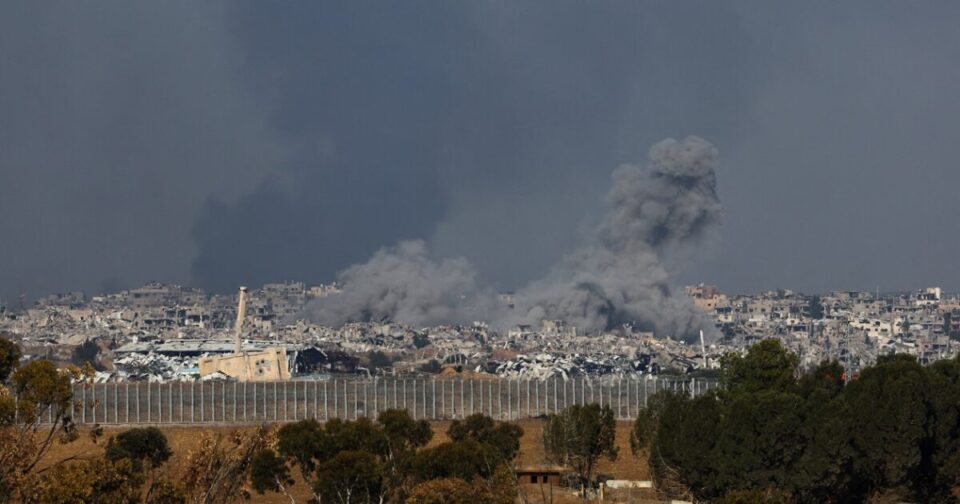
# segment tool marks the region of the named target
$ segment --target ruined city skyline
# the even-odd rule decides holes
[[[0,295],[6,304],[71,290],[112,291],[158,280],[223,292],[280,279],[322,282],[404,240],[423,239],[434,260],[463,256],[499,290],[516,290],[546,276],[563,257],[576,251],[600,217],[612,168],[643,162],[648,147],[664,138],[707,138],[722,154],[724,171],[716,190],[724,204],[724,228],[715,253],[696,258],[676,284],[706,281],[740,293],[784,287],[810,292],[833,289],[903,291],[925,284],[960,290],[953,189],[960,181],[951,133],[959,127],[955,16],[960,6],[903,5],[898,3],[773,5],[761,2],[689,2],[612,4],[472,5],[425,1],[373,10],[354,5],[223,3],[112,4],[96,8],[74,3],[4,3],[0,8],[0,176]]]

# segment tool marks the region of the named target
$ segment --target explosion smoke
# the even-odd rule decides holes
[[[720,207],[716,192],[715,172],[718,152],[711,144],[697,137],[690,137],[680,142],[670,139],[659,142],[650,149],[650,164],[646,167],[623,165],[612,173],[613,185],[607,196],[608,210],[594,232],[590,243],[573,252],[557,265],[546,278],[532,283],[517,293],[518,312],[527,323],[546,319],[562,319],[588,332],[610,329],[624,323],[636,322],[641,328],[652,329],[660,333],[690,338],[703,326],[709,326],[687,297],[674,295],[664,257],[686,257],[710,237],[720,220]]]
[[[423,241],[403,242],[396,247],[378,251],[369,262],[348,268],[338,276],[345,289],[343,294],[314,302],[310,309],[312,319],[325,324],[340,324],[351,321],[389,319],[420,325],[488,320],[497,326],[508,327],[517,323],[539,324],[542,319],[561,319],[587,332],[607,330],[628,322],[663,335],[691,338],[710,324],[686,296],[674,294],[670,278],[672,271],[714,235],[720,220],[721,210],[716,191],[717,151],[709,142],[693,136],[679,142],[670,138],[656,144],[649,150],[649,166],[622,165],[612,173],[613,185],[606,198],[607,210],[586,243],[560,261],[545,278],[533,282],[516,292],[517,309],[511,312],[498,306],[491,290],[478,283],[476,269],[465,259],[430,260]]]
[[[394,320],[424,326],[476,320],[487,316],[489,307],[494,297],[477,284],[477,271],[470,262],[463,258],[447,259],[438,262],[429,259],[425,242],[419,240],[401,242],[395,247],[381,249],[366,263],[351,266],[338,275],[338,280],[345,286],[342,293],[313,302],[309,307],[311,319],[330,325],[338,326],[348,322]]]

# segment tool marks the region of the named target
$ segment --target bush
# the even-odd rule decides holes
[[[144,428],[137,428],[126,431],[112,438],[108,442],[105,453],[108,460],[115,461],[123,459],[129,460],[137,471],[141,470],[144,462],[148,463],[150,468],[158,467],[167,461],[172,454],[165,436],[157,427],[148,427]]]

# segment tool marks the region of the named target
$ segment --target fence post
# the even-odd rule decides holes
[[[538,416],[540,413],[540,406],[541,408],[540,399],[540,379],[536,379],[535,382],[535,412],[534,416]]]
[[[623,411],[623,378],[617,376],[617,418],[624,418]],[[627,383],[627,388],[629,388],[631,384]]]
[[[633,418],[631,415],[631,403],[630,384],[632,380],[632,377],[628,377],[626,387],[627,388],[626,393],[626,404],[627,402],[626,410],[626,414],[627,418]]]
[[[498,395],[497,393],[498,399],[498,418],[502,420],[504,419],[503,415],[502,400],[502,386],[503,380],[501,379],[497,379],[498,387]]]
[[[577,404],[577,395],[576,378],[571,379],[571,393],[573,401],[573,404]],[[582,394],[582,377],[581,379],[581,396]]]

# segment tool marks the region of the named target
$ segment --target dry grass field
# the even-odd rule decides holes
[[[201,433],[212,431],[226,433],[235,430],[251,429],[248,427],[164,426],[162,430],[168,438],[173,454],[165,469],[174,480],[188,453],[195,447]],[[629,442],[630,422],[620,422],[617,427],[617,445],[621,453],[616,461],[602,460],[599,465],[599,472],[617,479],[649,479],[648,468],[645,460],[639,460],[630,453]],[[100,454],[108,437],[123,430],[123,428],[105,428],[103,437],[98,444],[94,444],[86,432],[76,441],[67,445],[55,445],[46,458],[49,464],[71,456],[90,457]],[[527,420],[519,422],[524,430],[518,464],[526,466],[544,463],[544,452],[541,441],[543,422],[539,420]],[[308,485],[300,479],[297,471],[293,471],[296,481],[291,490],[298,502],[306,502],[309,496]],[[433,425],[435,434],[430,444],[435,445],[448,440],[446,433],[449,422],[438,422]],[[284,496],[279,494],[254,495],[253,502],[274,503],[288,503]],[[541,503],[539,486],[525,485],[524,492],[531,503]],[[554,489],[553,503],[578,502],[576,498],[560,489]]]

